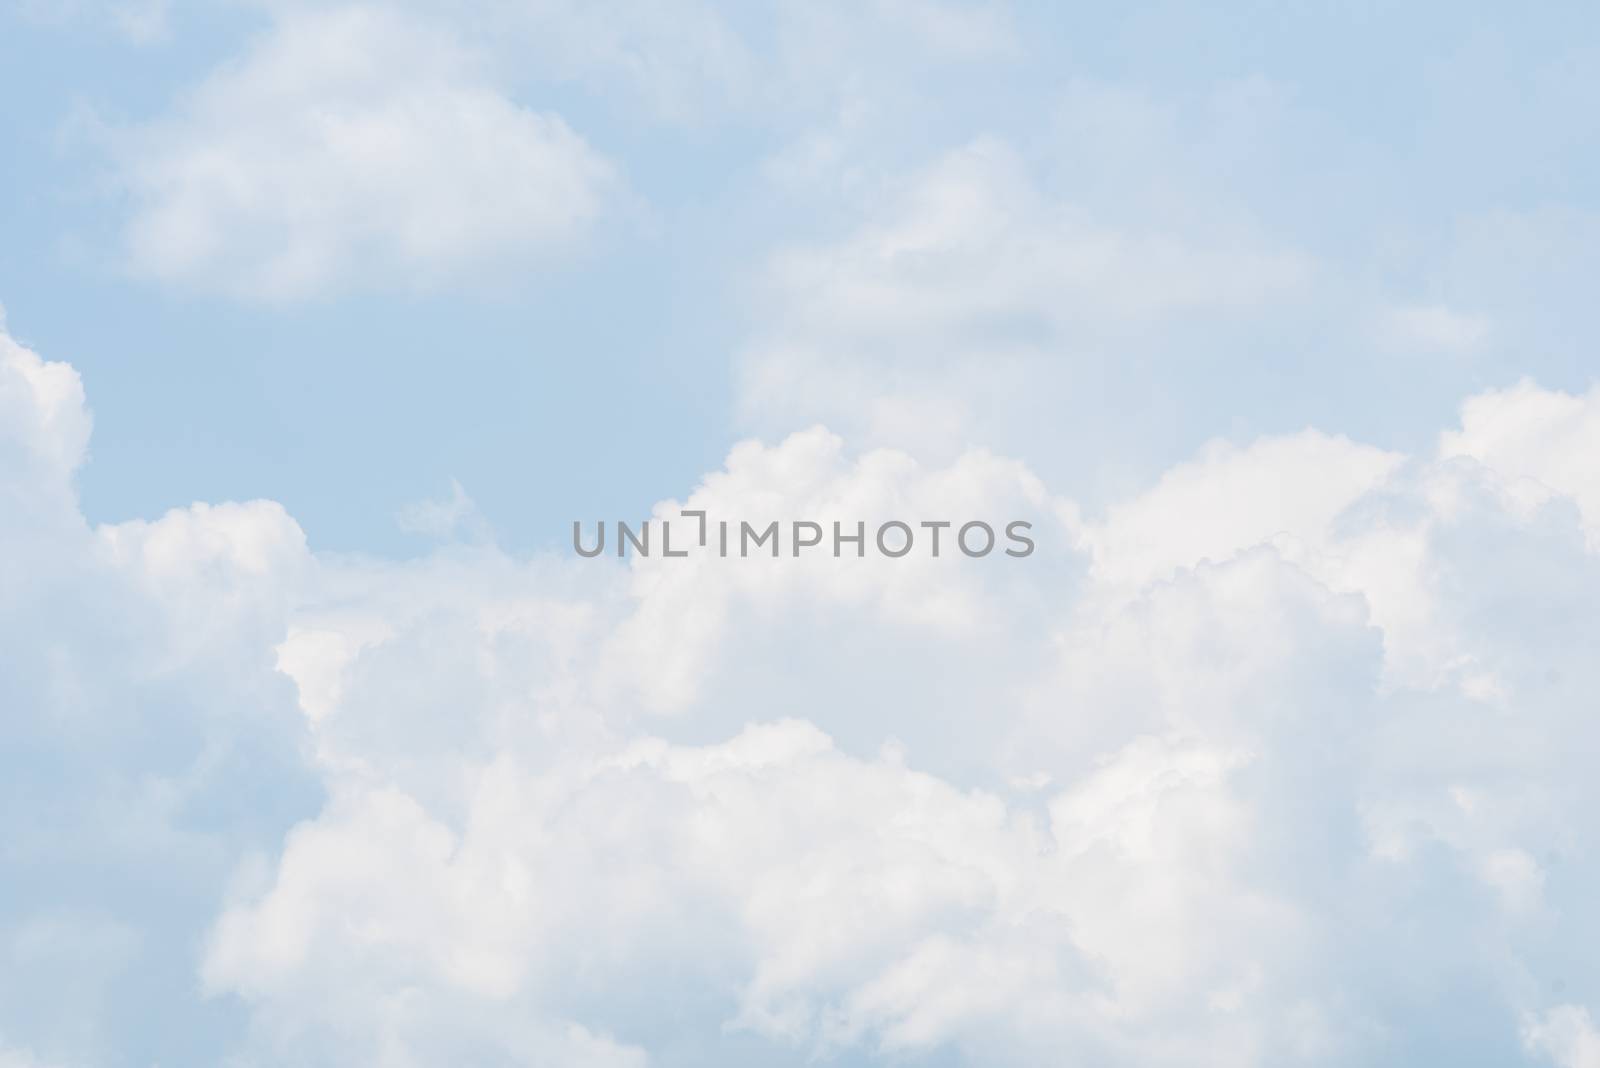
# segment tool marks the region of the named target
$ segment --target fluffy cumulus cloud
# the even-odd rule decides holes
[[[1526,380],[1515,387],[1474,397],[1464,407],[1461,429],[1444,433],[1440,443],[1442,452],[1475,458],[1503,473],[1514,482],[1514,491],[1532,504],[1555,496],[1570,499],[1580,511],[1591,545],[1600,545],[1600,474],[1592,460],[1600,448],[1600,386],[1580,396],[1543,390]]]
[[[168,107],[143,121],[96,125],[113,187],[122,203],[121,262],[134,276],[170,286],[271,303],[314,299],[349,290],[421,290],[502,284],[505,273],[571,258],[605,216],[636,216],[618,164],[538,99],[556,98],[624,108],[635,118],[679,127],[751,122],[759,115],[809,116],[855,110],[862,97],[887,93],[896,76],[1007,55],[1016,45],[1008,19],[988,5],[920,0],[776,5],[738,17],[716,4],[571,3],[563,0],[388,3],[265,0],[245,7],[265,22],[237,53],[176,94]],[[169,4],[72,4],[49,17],[114,16],[129,35],[145,41],[166,35]],[[44,19],[46,7],[29,3],[27,11]]]
[[[79,378],[68,364],[45,361],[9,336],[0,333],[0,700],[7,741],[0,762],[0,1039],[44,1064],[140,1063],[198,1057],[227,1014],[193,1004],[190,992],[207,911],[243,856],[272,848],[290,822],[315,810],[320,786],[300,769],[303,730],[291,686],[275,669],[270,645],[311,562],[299,527],[274,503],[195,505],[151,521],[91,527],[78,510],[72,479],[87,447],[90,423]]]
[[[442,23],[384,7],[295,5],[280,11],[245,53],[187,91],[171,114],[107,134],[117,183],[125,190],[130,212],[124,233],[127,266],[136,274],[169,283],[266,301],[306,298],[349,288],[437,288],[511,265],[537,263],[571,248],[602,212],[618,186],[614,167],[558,115],[526,107],[505,95],[488,77],[485,59]]]
[[[786,708],[834,703],[845,695],[825,696],[827,665],[839,658],[896,664],[930,642],[971,655],[985,645],[995,667],[987,682],[995,685],[1033,642],[1014,641],[1029,630],[1020,613],[1037,620],[1048,610],[1039,579],[1069,579],[1081,566],[1059,547],[1069,543],[1075,512],[1069,503],[1054,498],[1024,464],[973,450],[947,465],[927,466],[902,450],[876,449],[850,457],[842,439],[819,426],[790,436],[775,447],[745,442],[683,502],[666,501],[655,510],[656,522],[671,522],[685,510],[706,512],[708,545],[721,543],[720,522],[728,521],[729,552],[741,552],[742,522],[759,531],[776,521],[780,527],[777,548],[749,550],[759,555],[777,554],[787,566],[734,567],[711,551],[683,561],[654,556],[635,566],[630,584],[639,606],[620,626],[608,653],[615,659],[613,678],[633,684],[636,702],[665,713],[691,706],[713,686],[772,685],[771,676],[739,678],[723,666],[737,663],[747,639],[776,657],[787,644],[791,660],[807,665],[785,673]],[[1001,554],[1018,546],[1001,533],[1014,521],[1029,522],[1034,540],[1047,546],[1026,572]],[[970,559],[959,550],[962,525],[985,521],[995,535],[994,558]],[[897,521],[912,527],[907,555],[887,560],[877,545],[885,524]],[[819,611],[851,625],[848,635],[819,644],[813,623]],[[819,548],[796,553],[794,522],[815,523]],[[920,692],[903,695],[907,706],[948,701]],[[951,524],[938,532],[918,525],[925,518]],[[695,536],[697,525],[679,518],[677,531]],[[864,537],[859,547],[834,538],[857,532]],[[972,531],[972,551],[981,549],[985,535]],[[892,533],[883,542],[896,552],[901,534]]]
[[[740,446],[655,522],[692,510],[746,519],[1028,518],[1039,547],[1033,557],[856,557],[514,558],[475,538],[406,564],[314,554],[284,510],[268,502],[191,506],[146,523],[87,524],[72,490],[90,426],[78,376],[0,337],[5,759],[0,1055],[20,1064],[562,1064],[619,1066],[814,1062],[1199,1064],[1594,1063],[1600,984],[1588,948],[1597,942],[1592,700],[1600,583],[1583,457],[1600,424],[1591,399],[1525,385],[1471,397],[1435,449],[1409,456],[1320,432],[1210,445],[1124,501],[1082,511],[1017,461],[974,449],[946,460],[856,445],[822,428]]]
[[[1075,400],[1148,382],[1148,366],[1111,367],[1107,350],[1138,352],[1141,345],[1202,324],[1260,315],[1304,291],[1313,270],[1306,256],[1231,228],[1119,225],[1046,179],[1014,145],[986,136],[890,182],[892,188],[868,207],[860,227],[832,242],[798,244],[773,254],[760,293],[763,326],[740,357],[740,402],[751,425],[772,427],[813,418],[871,440],[933,448],[940,442],[1005,439],[1016,426],[1051,426],[1051,413],[1029,409],[1028,396],[1064,398],[1068,420],[1084,417]]]

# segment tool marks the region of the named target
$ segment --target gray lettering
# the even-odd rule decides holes
[[[902,557],[912,550],[913,536],[911,528],[905,523],[898,521],[888,521],[881,525],[877,531],[876,538],[877,547],[882,554],[891,558]],[[885,532],[892,528],[897,528],[903,532],[903,542],[898,551],[891,551],[888,547],[885,540]]]
[[[796,521],[793,525],[793,557],[799,557],[802,548],[815,546],[821,543],[823,535],[823,530],[820,524],[809,521]],[[814,536],[808,540],[802,540],[801,535],[802,527],[814,532]]]
[[[936,558],[940,556],[940,531],[951,526],[950,521],[921,521],[920,526],[932,530],[931,555]]]
[[[591,558],[599,555],[604,551],[605,537],[605,524],[603,520],[596,525],[598,529],[596,546],[591,550],[587,550],[582,547],[580,535],[581,521],[573,521],[573,542],[574,548],[582,557]]]
[[[749,553],[749,542],[752,535],[756,535],[754,539],[755,544],[758,549],[770,538],[771,542],[771,555],[776,558],[779,552],[778,534],[779,524],[775,519],[761,534],[757,535],[755,529],[746,521],[741,521],[741,532],[740,537],[741,557],[747,557]]]
[[[989,524],[981,521],[972,521],[962,526],[958,533],[958,543],[963,553],[970,557],[984,557],[993,549],[995,542],[995,532]],[[974,528],[979,528],[983,530],[988,540],[981,551],[973,551],[967,544],[967,533]]]
[[[865,536],[865,522],[857,522],[857,532],[854,536],[841,534],[842,526],[840,522],[836,521],[833,524],[833,554],[835,558],[841,557],[841,545],[846,542],[852,542],[856,545],[858,558],[864,556]]]
[[[1023,550],[1007,549],[1006,554],[1013,557],[1021,558],[1031,555],[1035,547],[1033,540],[1027,536],[1016,533],[1017,529],[1031,530],[1032,524],[1026,521],[1013,521],[1006,526],[1006,534],[1009,539],[1025,546]]]

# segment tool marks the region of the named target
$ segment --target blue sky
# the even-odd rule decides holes
[[[1590,5],[1266,4],[1104,6],[936,0],[748,4],[439,0],[0,0],[0,1067],[497,1064],[1198,1065],[1600,1064],[1594,694],[1600,608],[1600,386],[1596,383],[1600,22]],[[735,521],[1029,520],[1039,549],[1030,557],[576,559],[571,522],[665,520],[687,507]]]
[[[269,302],[218,298],[193,284],[158,285],[119,262],[118,233],[130,207],[102,133],[160,119],[201,79],[271,29],[270,7],[174,5],[141,42],[118,30],[113,6],[11,7],[4,33],[7,255],[0,287],[19,336],[75,361],[100,403],[94,457],[81,476],[87,513],[107,520],[150,515],[193,500],[261,496],[284,500],[320,547],[404,554],[420,548],[393,527],[395,511],[461,481],[510,546],[551,546],[569,515],[630,513],[693,482],[741,432],[795,429],[738,418],[730,372],[762,311],[750,284],[769,249],[847,230],[870,208],[864,189],[983,135],[1005,137],[1037,167],[1038,182],[1107,219],[1163,219],[1265,235],[1317,260],[1319,290],[1283,315],[1228,330],[1197,322],[1182,366],[1126,367],[1118,406],[1148,403],[1161,412],[1121,446],[1142,478],[1214,434],[1276,432],[1320,422],[1401,446],[1448,413],[1463,393],[1532,373],[1554,387],[1581,388],[1593,319],[1583,292],[1595,176],[1593,24],[1581,5],[1519,13],[1447,5],[1396,12],[1356,5],[1233,5],[1218,14],[1155,4],[1110,20],[1094,10],[1023,4],[1004,13],[1011,40],[989,58],[914,57],[883,24],[859,28],[838,85],[826,78],[764,106],[689,84],[687,105],[665,115],[640,98],[658,88],[562,71],[508,48],[495,75],[515,101],[556,111],[620,169],[630,203],[568,258],[464,283]],[[1349,304],[1381,295],[1513,322],[1464,359],[1395,358],[1337,321]],[[776,184],[770,163],[788,147],[869,108],[883,109],[847,167],[857,188],[828,179]],[[1086,87],[1148,109],[1159,128],[1139,130],[1083,114]],[[730,14],[757,62],[782,20],[754,9]],[[1516,263],[1483,230],[1504,215],[1535,229]],[[1247,404],[1211,384],[1219,364],[1244,376]],[[659,61],[674,85],[693,82],[692,57]],[[1075,111],[1096,143],[1081,143],[1062,111]],[[1081,468],[1057,472],[1093,492],[1093,476]],[[584,463],[566,460],[581,438]]]

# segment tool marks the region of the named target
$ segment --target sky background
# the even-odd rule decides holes
[[[1113,18],[1089,7],[1023,4],[991,13],[939,12],[919,41],[917,5],[868,5],[861,13],[779,6],[582,18],[561,5],[481,4],[450,24],[428,5],[390,9],[451,46],[485,51],[463,75],[521,106],[558,115],[615,168],[617,194],[572,248],[473,251],[485,264],[452,264],[449,277],[366,278],[367,250],[289,298],[255,281],[210,278],[206,262],[168,275],[127,252],[127,229],[164,198],[202,190],[141,188],[133,159],[170,133],[169,153],[204,144],[209,122],[243,123],[314,106],[315,89],[239,94],[213,120],[186,120],[186,102],[268,47],[278,19],[317,17],[318,5],[10,4],[4,37],[4,299],[19,336],[78,367],[103,403],[81,490],[89,517],[117,521],[204,499],[271,497],[291,508],[318,548],[405,554],[421,547],[394,527],[398,509],[462,483],[509,546],[552,548],[573,516],[627,514],[692,484],[743,433],[784,433],[829,411],[741,412],[735,371],[785,309],[761,275],[779,249],[830,244],[894,211],[902,185],[952,151],[989,137],[1016,154],[1031,194],[1111,227],[1293,257],[1303,278],[1230,317],[1191,307],[1178,322],[1121,322],[1121,336],[1049,340],[1091,352],[1049,402],[1065,418],[1115,424],[1060,438],[1048,472],[1078,497],[1128,491],[1217,433],[1247,436],[1325,425],[1397,448],[1417,445],[1468,392],[1533,374],[1554,388],[1585,386],[1596,156],[1594,21],[1582,4],[1517,14],[1451,5],[1231,5],[1220,12],[1151,4]],[[1380,344],[1383,317],[1409,308],[1463,316],[1467,328],[1432,345]],[[240,160],[259,150],[292,167],[293,131],[235,129]],[[401,90],[407,59],[374,56],[373,91]],[[395,180],[396,210],[426,214],[426,183]],[[256,204],[230,222],[271,228],[293,210]],[[1116,462],[1082,454],[1115,431]],[[1029,330],[1034,308],[996,312]],[[944,29],[970,16],[983,32]]]
[[[0,0],[0,1068],[314,1064],[1546,1065],[1600,1067],[1593,644],[1600,638],[1600,302],[1600,21],[1591,5],[814,2]],[[669,516],[684,505],[736,519],[1029,518],[1040,548],[1029,560],[575,560],[570,524]]]

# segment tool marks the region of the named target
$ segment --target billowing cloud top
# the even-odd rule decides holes
[[[1600,879],[1586,844],[1595,792],[1586,746],[1600,586],[1580,450],[1600,429],[1600,405],[1530,385],[1472,397],[1436,453],[1409,457],[1314,433],[1211,448],[1091,521],[1016,463],[977,452],[936,468],[892,452],[854,454],[824,430],[742,445],[682,503],[727,513],[1030,513],[1048,550],[997,578],[967,561],[660,559],[590,565],[459,548],[406,566],[318,557],[276,504],[193,505],[153,521],[90,526],[78,515],[71,483],[89,428],[77,375],[7,338],[0,342],[6,481],[6,700],[11,712],[8,969],[8,1003],[52,1000],[28,1025],[40,1044],[116,1059],[111,1024],[140,975],[196,966],[206,995],[248,1007],[247,1062],[420,1063],[463,1057],[626,1065],[957,1050],[976,1063],[1031,1063],[1060,1049],[1116,1064],[1374,1063],[1424,1019],[1438,1055],[1485,1042],[1579,1066],[1591,1044],[1587,901]],[[1476,1007],[1474,1027],[1452,1031],[1465,997]]]

